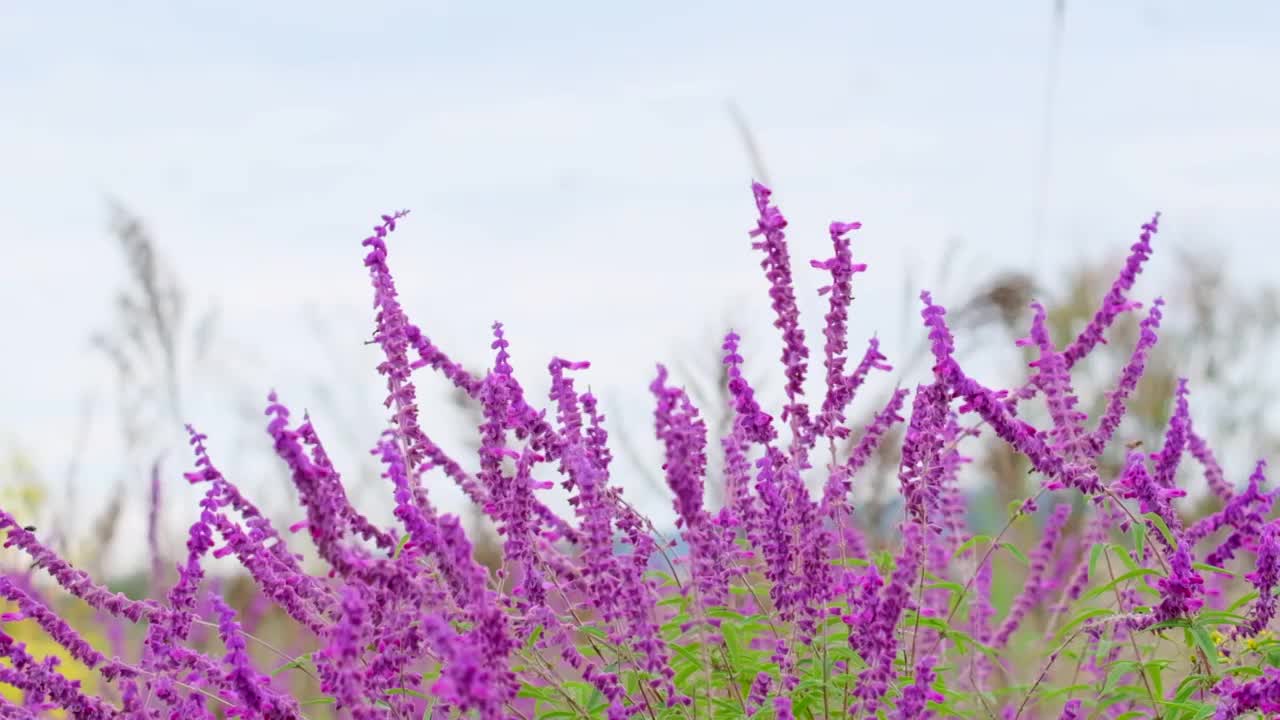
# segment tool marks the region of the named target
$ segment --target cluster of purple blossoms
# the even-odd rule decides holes
[[[862,428],[852,427],[846,414],[875,371],[892,370],[876,337],[851,357],[848,333],[853,277],[868,267],[854,261],[850,234],[860,223],[831,223],[832,257],[810,263],[830,275],[823,331],[825,394],[815,411],[804,398],[810,353],[801,321],[784,218],[767,187],[755,183],[755,238],[781,338],[786,440],[746,378],[741,336],[730,330],[722,344],[731,426],[718,440],[722,477],[711,478],[712,431],[688,394],[661,365],[652,384],[654,424],[684,555],[610,483],[613,459],[598,399],[573,381],[589,364],[554,358],[545,409],[518,383],[506,329],[493,324],[491,367],[479,377],[462,368],[408,319],[388,265],[388,239],[406,213],[384,216],[363,243],[374,294],[374,338],[381,350],[388,424],[374,446],[394,507],[395,526],[383,526],[356,509],[311,417],[297,421],[275,393],[268,396],[266,429],[297,493],[303,517],[284,534],[214,466],[202,434],[190,430],[196,468],[185,479],[205,490],[175,580],[162,598],[135,599],[109,591],[52,551],[14,517],[0,509],[3,542],[114,625],[143,625],[141,649],[131,658],[125,642],[112,642],[111,658],[82,635],[21,575],[0,578],[0,683],[19,690],[20,702],[0,699],[0,717],[30,718],[61,710],[76,718],[305,718],[307,709],[280,674],[265,672],[248,619],[273,604],[315,650],[276,669],[313,667],[316,689],[339,717],[527,718],[865,717],[926,718],[1014,683],[1015,665],[973,659],[969,644],[1000,654],[1042,614],[1048,639],[1091,582],[1091,551],[1134,522],[1150,541],[1131,559],[1152,585],[1115,587],[1113,617],[1080,628],[1091,655],[1080,667],[1104,678],[1132,638],[1158,624],[1191,621],[1212,592],[1197,568],[1254,556],[1247,579],[1259,592],[1233,637],[1256,638],[1274,621],[1280,569],[1280,525],[1266,520],[1278,491],[1264,490],[1263,463],[1238,494],[1192,422],[1188,383],[1181,380],[1163,448],[1150,456],[1131,451],[1114,479],[1105,461],[1156,341],[1164,302],[1155,300],[1140,323],[1137,343],[1094,419],[1084,412],[1071,375],[1122,315],[1143,308],[1129,296],[1150,253],[1159,216],[1146,223],[1122,270],[1087,326],[1063,348],[1054,344],[1044,305],[1033,303],[1025,345],[1035,354],[1025,385],[990,388],[962,369],[944,308],[925,291],[921,314],[933,357],[932,377],[913,389],[893,388]],[[991,598],[1000,537],[980,543],[966,528],[961,445],[988,430],[1027,460],[1042,487],[1015,511],[1015,519],[1038,510],[1037,499],[1058,492],[1030,557],[1022,591],[1002,616]],[[898,423],[905,423],[897,473],[904,509],[892,552],[873,552],[853,500],[862,473]],[[452,457],[429,434],[418,401],[417,372],[435,370],[476,404],[482,416],[474,462]],[[490,519],[503,540],[500,567],[482,566],[458,516],[442,511],[433,484],[444,478]],[[1280,710],[1280,675],[1273,669],[1243,684],[1226,677],[1213,688],[1219,718]],[[1179,461],[1188,453],[1198,460],[1223,509],[1186,528],[1175,506]],[[66,678],[56,657],[37,657],[5,627],[28,620],[96,676],[96,691]],[[238,613],[216,592],[205,563],[234,556],[259,591],[253,607]],[[1042,704],[1030,695],[998,710],[1003,717],[1084,717],[1088,700],[1077,696]],[[305,530],[322,569],[289,548],[287,537]],[[1159,711],[1130,698],[1106,711],[1136,716]],[[1018,405],[1043,397],[1042,428]],[[706,488],[718,480],[724,505],[709,507]],[[556,486],[569,500],[566,514],[548,504]],[[1196,546],[1225,532],[1216,548],[1202,558]],[[195,636],[214,627],[221,652]],[[1074,535],[1070,524],[1091,510],[1084,534]],[[1043,677],[1061,651],[1047,655]]]

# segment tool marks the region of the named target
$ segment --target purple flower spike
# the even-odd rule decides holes
[[[1179,378],[1177,387],[1175,412],[1170,420],[1161,451],[1152,456],[1155,463],[1154,481],[1159,487],[1170,488],[1174,486],[1176,471],[1187,443],[1191,422],[1189,409],[1187,379]]]
[[[934,372],[936,378],[947,385],[953,394],[966,400],[960,412],[976,412],[991,426],[995,434],[1027,457],[1035,469],[1046,476],[1048,490],[1075,485],[1088,492],[1093,492],[1097,484],[1096,475],[1069,468],[1060,456],[1050,447],[1042,433],[1029,424],[1013,416],[1001,395],[985,387],[965,374],[953,357],[955,349],[954,340],[945,320],[946,309],[934,303],[928,291],[920,293],[925,306],[921,314],[927,328],[935,360]]]
[[[912,412],[903,446],[899,470],[900,492],[905,502],[908,515],[912,521],[939,532],[941,528],[935,521],[942,491],[942,476],[946,469],[942,458],[945,442],[945,429],[948,417],[950,399],[946,388],[937,382],[917,388]]]
[[[1277,609],[1276,588],[1280,581],[1280,520],[1274,520],[1263,527],[1261,536],[1257,540],[1257,558],[1252,572],[1248,573],[1245,577],[1258,591],[1258,597],[1251,608],[1248,622],[1236,628],[1236,635],[1242,637],[1254,637],[1267,628],[1276,615]]]
[[[926,656],[916,663],[914,682],[902,691],[902,695],[891,717],[897,720],[928,720],[934,716],[933,711],[927,708],[927,702],[942,703],[946,697],[931,688],[937,676],[933,669],[937,659],[930,656]]]
[[[1073,459],[1083,451],[1081,438],[1084,433],[1082,424],[1088,415],[1077,409],[1078,400],[1073,391],[1069,368],[1064,355],[1058,352],[1054,346],[1048,332],[1046,312],[1041,303],[1033,303],[1034,317],[1029,338],[1019,341],[1020,345],[1035,345],[1040,352],[1039,358],[1030,364],[1036,371],[1033,381],[1045,398],[1053,425],[1050,435],[1054,443],[1054,449],[1065,457]]]
[[[1213,716],[1214,720],[1234,720],[1247,713],[1255,712],[1270,713],[1280,712],[1280,668],[1267,667],[1262,676],[1240,684],[1229,676],[1222,679],[1214,688],[1217,698],[1217,707]]]
[[[772,425],[772,417],[763,411],[755,399],[753,390],[741,371],[742,356],[738,354],[740,337],[736,333],[731,331],[726,336],[722,347],[725,353],[724,360],[727,369],[728,381],[728,389],[734,400],[734,408],[736,412],[735,433],[740,433],[744,440],[764,444],[776,437],[776,432]]]
[[[1212,492],[1223,501],[1230,501],[1234,493],[1232,487],[1226,482],[1223,470],[1206,440],[1189,427],[1187,433],[1187,449],[1203,467],[1205,480]]]
[[[823,261],[811,261],[811,266],[831,273],[831,284],[818,289],[820,295],[830,294],[829,306],[824,325],[825,341],[826,395],[815,425],[816,435],[831,438],[848,437],[849,429],[843,426],[845,410],[853,398],[856,386],[861,380],[857,372],[849,376],[844,374],[848,344],[848,309],[852,299],[852,278],[854,274],[865,271],[868,265],[853,262],[848,233],[861,227],[860,223],[845,223],[835,222],[830,224],[829,230],[834,248],[834,257]],[[878,350],[878,342],[872,340],[872,347],[868,352],[868,365],[884,359]],[[888,367],[877,363],[875,367]]]
[[[750,236],[764,238],[753,243],[753,248],[764,251],[765,259],[760,263],[770,284],[770,295],[775,316],[774,326],[782,332],[784,349],[781,358],[787,378],[786,391],[788,402],[782,413],[782,420],[792,425],[795,443],[807,446],[811,431],[808,406],[802,399],[809,354],[804,331],[800,326],[788,247],[783,229],[788,225],[778,208],[770,204],[771,190],[757,182],[752,187],[759,216],[757,227],[750,232]]]
[[[1104,299],[1101,306],[1091,321],[1072,344],[1064,350],[1063,355],[1069,369],[1090,352],[1097,344],[1105,342],[1104,333],[1121,313],[1139,307],[1139,304],[1129,301],[1127,295],[1131,290],[1144,264],[1151,254],[1151,239],[1157,231],[1160,214],[1156,213],[1149,222],[1143,225],[1139,240],[1134,244],[1124,267]]]
[[[868,608],[863,626],[851,630],[851,641],[855,632],[859,633],[859,651],[867,661],[867,667],[859,674],[853,694],[862,702],[858,710],[862,715],[874,717],[894,675],[893,664],[898,648],[898,640],[895,632],[901,615],[911,601],[912,589],[917,577],[924,544],[924,534],[919,526],[912,522],[903,522],[902,527],[903,544],[889,585],[884,588],[873,609]]]
[[[1136,389],[1145,369],[1147,359],[1158,339],[1156,332],[1162,318],[1161,308],[1164,300],[1156,298],[1147,316],[1140,324],[1139,338],[1129,360],[1122,370],[1115,389],[1108,393],[1106,407],[1097,428],[1091,436],[1092,454],[1096,456],[1101,454],[1119,427],[1124,415],[1127,400]]]
[[[1203,606],[1203,578],[1193,567],[1190,553],[1185,543],[1179,543],[1169,559],[1170,568],[1168,577],[1159,578],[1156,582],[1162,598],[1152,614],[1154,622],[1161,622],[1182,618],[1188,618]]]
[[[1132,450],[1127,456],[1125,470],[1122,476],[1113,483],[1112,487],[1121,497],[1138,500],[1140,512],[1157,514],[1171,531],[1180,537],[1182,533],[1181,521],[1171,505],[1171,499],[1185,496],[1185,491],[1177,488],[1166,487],[1158,484],[1147,469],[1142,453]],[[1164,544],[1169,547],[1163,533],[1153,533]]]

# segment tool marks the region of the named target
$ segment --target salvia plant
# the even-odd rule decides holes
[[[754,184],[753,248],[760,253],[781,343],[784,403],[775,416],[762,407],[747,377],[741,337],[730,331],[721,346],[733,422],[723,437],[710,437],[701,411],[661,365],[652,381],[653,421],[680,537],[664,535],[610,483],[613,460],[600,402],[579,387],[587,362],[551,359],[549,398],[529,397],[518,380],[502,325],[492,326],[492,365],[481,377],[462,368],[407,318],[388,266],[388,239],[406,213],[383,216],[365,245],[390,422],[373,447],[394,501],[395,527],[382,527],[354,508],[310,418],[295,416],[273,392],[265,413],[275,451],[290,471],[305,517],[283,532],[218,469],[201,433],[189,429],[195,467],[185,478],[205,490],[178,572],[162,601],[114,594],[58,555],[18,518],[0,510],[4,545],[93,609],[101,623],[136,625],[137,648],[113,639],[111,656],[70,623],[68,610],[26,572],[1,578],[0,682],[18,690],[0,705],[0,717],[151,718],[572,718],[1062,718],[1232,718],[1280,713],[1280,648],[1270,634],[1280,573],[1280,526],[1269,519],[1275,498],[1260,461],[1241,490],[1227,477],[1192,420],[1189,386],[1178,383],[1162,447],[1148,453],[1122,436],[1127,401],[1141,379],[1165,310],[1159,298],[1145,306],[1129,296],[1151,250],[1159,216],[1148,222],[1092,320],[1062,347],[1050,337],[1044,306],[1032,304],[1024,347],[1034,356],[1026,382],[1007,388],[987,387],[960,365],[944,308],[923,292],[921,316],[934,359],[927,383],[893,390],[865,427],[854,429],[846,415],[858,391],[890,366],[874,338],[858,353],[846,337],[854,276],[867,268],[853,259],[850,236],[859,223],[831,223],[832,256],[809,264],[826,274],[820,401],[805,396],[811,349],[799,317],[784,220],[765,186]],[[959,481],[967,444],[994,436],[1021,455],[1040,484],[992,537],[971,534]],[[870,549],[851,500],[862,469],[901,423],[899,543],[883,551]],[[440,374],[482,409],[477,458],[465,465],[436,444],[420,424],[415,378],[425,368]],[[1121,316],[1141,314],[1137,343],[1095,418],[1082,411],[1071,377]],[[440,511],[430,487],[444,480],[455,483],[492,521],[502,541],[501,566],[492,572],[477,562],[458,516]],[[1196,460],[1220,509],[1192,524],[1176,511],[1178,469],[1188,455]],[[256,637],[247,618],[270,604],[286,615],[315,650],[294,654]],[[205,563],[233,555],[257,586],[257,598],[241,612],[225,601]],[[58,655],[38,656],[14,635],[27,622],[61,647]],[[1035,544],[1020,549],[1008,540],[1015,525],[1037,527]],[[308,534],[319,560],[305,562],[286,539]],[[569,498],[570,515],[547,506],[556,482]],[[92,686],[68,678],[72,664],[95,672]],[[708,457],[721,454],[722,477],[708,478]],[[708,482],[718,483],[719,508],[705,504]],[[306,693],[291,678],[310,677]]]

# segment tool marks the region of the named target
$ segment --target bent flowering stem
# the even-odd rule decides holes
[[[994,551],[1002,546],[1001,540],[1017,520],[1026,514],[1028,507],[1034,507],[1037,500],[1047,491],[1042,487],[1037,493],[1022,504],[1016,512],[1012,514],[1006,524],[993,539],[977,564],[977,569],[967,580],[955,602],[945,619],[945,624],[950,625],[977,577],[978,572],[989,560]],[[935,653],[941,643],[943,637],[939,636],[929,650],[929,654]]]
[[[294,667],[313,680],[317,679],[302,663],[303,657],[293,657],[277,647],[255,635],[240,628],[236,628],[237,632],[243,637],[256,643],[286,662],[283,667]],[[193,623],[203,626],[216,630],[219,628],[218,624],[199,618],[194,618]]]
[[[1137,671],[1143,682],[1153,709],[1158,706],[1150,680],[1147,675],[1141,652],[1137,645],[1133,631],[1126,633],[1134,653]],[[1122,612],[1126,612],[1126,604],[1120,593],[1110,556],[1109,550],[1104,548],[1103,556],[1110,578],[1118,609]]]
[[[1013,720],[1019,720],[1034,696],[1036,691],[1046,678],[1050,670],[1058,658],[1070,645],[1076,638],[1084,632],[1085,628],[1081,627],[1076,630],[1058,647],[1050,653],[1037,678],[1018,707]]]

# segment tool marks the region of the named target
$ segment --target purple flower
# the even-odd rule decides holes
[[[965,374],[954,358],[954,341],[945,320],[946,309],[933,303],[931,295],[927,291],[920,294],[925,307],[921,314],[930,331],[929,335],[935,360],[934,372],[937,379],[947,385],[953,394],[965,399],[960,412],[976,412],[991,426],[995,434],[1027,457],[1035,469],[1046,476],[1048,490],[1077,485],[1084,491],[1092,491],[1097,484],[1096,474],[1082,473],[1076,468],[1067,466],[1063,459],[1046,442],[1043,434],[1029,424],[1016,418],[1003,400],[1003,396],[983,386]]]
[[[91,669],[95,668],[106,661],[105,656],[94,648],[64,620],[39,600],[18,587],[10,578],[0,576],[0,596],[16,604],[21,617],[34,620],[49,637],[65,648],[71,656]]]
[[[819,295],[830,295],[828,312],[825,316],[824,332],[826,341],[824,345],[827,390],[821,412],[816,420],[815,429],[819,436],[834,438],[848,437],[849,429],[843,426],[845,409],[852,400],[857,387],[871,367],[888,367],[879,362],[885,358],[879,353],[878,342],[873,339],[862,366],[850,376],[844,374],[848,344],[847,335],[848,308],[852,300],[852,275],[867,270],[867,264],[853,264],[848,233],[861,227],[860,223],[844,223],[834,222],[828,227],[834,248],[834,257],[823,261],[811,261],[811,266],[831,272],[831,284],[820,288]]]
[[[946,441],[945,430],[949,417],[949,395],[943,384],[935,383],[917,388],[912,412],[903,444],[898,476],[901,494],[906,504],[906,510],[910,519],[919,525],[941,531],[933,518],[938,508],[942,491],[942,478],[946,468],[943,462],[943,452]]]
[[[1155,461],[1154,481],[1158,487],[1171,488],[1175,485],[1175,474],[1187,442],[1190,426],[1187,380],[1180,377],[1177,385],[1175,410],[1167,429],[1162,449],[1151,458]]]
[[[1177,488],[1159,485],[1147,469],[1142,453],[1135,451],[1130,451],[1126,459],[1126,465],[1123,475],[1113,483],[1112,488],[1121,497],[1138,500],[1141,513],[1156,513],[1175,535],[1181,535],[1182,529],[1181,521],[1174,510],[1171,503],[1172,499],[1185,496],[1185,491]],[[1159,542],[1172,549],[1169,543],[1161,532],[1154,533]],[[1148,526],[1154,529],[1155,525],[1148,521]]]
[[[1162,319],[1161,308],[1164,300],[1156,298],[1147,316],[1140,324],[1139,338],[1130,358],[1122,370],[1115,389],[1108,393],[1106,407],[1096,429],[1091,436],[1092,455],[1100,455],[1118,428],[1123,418],[1128,397],[1134,392],[1145,370],[1146,359],[1158,340],[1156,332]]]
[[[743,359],[738,353],[740,337],[732,331],[726,335],[722,348],[725,352],[724,361],[728,376],[728,389],[734,400],[734,408],[736,412],[735,433],[742,433],[744,440],[765,444],[777,436],[772,424],[772,417],[762,411],[755,399],[753,390],[741,373],[741,366]]]
[[[1215,495],[1224,501],[1229,501],[1234,493],[1230,485],[1225,481],[1223,470],[1207,442],[1190,427],[1187,428],[1187,449],[1202,465],[1206,482]]]
[[[1152,617],[1156,623],[1182,618],[1188,618],[1203,606],[1203,578],[1192,566],[1191,555],[1185,543],[1180,543],[1169,558],[1169,576],[1157,579],[1157,586],[1161,594],[1161,602],[1155,607]]]
[[[1274,520],[1263,526],[1261,535],[1257,540],[1257,556],[1254,566],[1254,570],[1244,576],[1258,591],[1258,597],[1250,609],[1249,620],[1234,630],[1237,637],[1253,637],[1264,631],[1277,614],[1277,603],[1275,591],[1280,580],[1280,520]]]
[[[1082,701],[1078,699],[1074,699],[1068,701],[1064,706],[1058,720],[1078,720],[1082,711]]]
[[[317,655],[317,665],[321,678],[322,690],[334,697],[338,708],[345,709],[359,716],[372,716],[372,710],[365,700],[361,664],[368,641],[368,609],[358,586],[349,586],[343,589],[341,608],[343,616],[331,627],[327,646]]]
[[[801,399],[809,354],[804,331],[800,326],[788,247],[783,230],[788,224],[776,206],[770,205],[771,190],[757,182],[752,187],[759,215],[756,228],[750,232],[750,236],[764,238],[753,243],[753,248],[764,251],[765,257],[761,264],[769,281],[773,309],[776,317],[773,325],[782,332],[784,348],[781,358],[787,378],[786,391],[788,402],[782,413],[782,420],[791,424],[795,443],[807,446],[811,431],[808,405]]]
[[[664,445],[666,452],[663,466],[668,486],[675,495],[674,506],[679,524],[696,528],[704,519],[703,508],[704,478],[706,470],[706,425],[684,391],[666,385],[667,369],[659,364],[657,377],[649,387],[657,400],[655,412],[655,432]]]
[[[916,664],[914,682],[902,690],[902,694],[891,717],[897,720],[927,720],[935,715],[927,707],[927,702],[942,703],[946,697],[931,688],[937,676],[933,669],[937,659],[931,656],[924,656]]]
[[[861,701],[858,712],[867,716],[874,716],[894,674],[893,665],[898,646],[896,631],[899,619],[911,601],[911,593],[917,577],[924,543],[924,535],[921,528],[913,522],[904,522],[901,527],[903,542],[891,580],[879,596],[874,609],[864,615],[865,621],[850,633],[859,632],[858,649],[868,666],[858,675],[853,694]]]
[[[1187,543],[1194,544],[1225,527],[1233,529],[1227,537],[1205,560],[1208,564],[1221,567],[1234,558],[1236,551],[1259,534],[1266,517],[1270,513],[1280,489],[1264,492],[1266,462],[1259,459],[1244,491],[1231,497],[1221,510],[1200,520],[1186,532]]]
[[[1063,355],[1068,368],[1087,355],[1097,344],[1105,342],[1104,333],[1121,313],[1140,306],[1128,300],[1127,293],[1131,290],[1142,267],[1151,254],[1151,238],[1157,232],[1160,214],[1156,213],[1149,222],[1143,225],[1139,240],[1134,244],[1124,267],[1108,292],[1091,322],[1083,329],[1075,341],[1063,351]]]
[[[782,719],[813,713],[815,662],[838,622],[849,643],[832,665],[841,709],[859,717],[930,718],[948,685],[968,696],[988,690],[995,665],[983,655],[966,664],[941,621],[999,649],[1032,617],[1047,614],[1047,638],[1089,586],[1088,552],[1129,516],[1117,495],[1137,502],[1146,519],[1161,566],[1152,608],[1132,583],[1114,588],[1116,615],[1085,623],[1084,671],[1109,680],[1125,646],[1161,623],[1192,619],[1207,595],[1193,548],[1216,531],[1230,530],[1206,561],[1225,565],[1243,548],[1256,556],[1247,578],[1259,593],[1236,637],[1254,637],[1274,622],[1280,578],[1280,521],[1266,522],[1279,491],[1267,491],[1261,462],[1243,492],[1233,492],[1206,441],[1192,429],[1186,381],[1180,381],[1163,448],[1151,456],[1132,451],[1109,489],[1101,484],[1102,455],[1119,428],[1155,341],[1163,304],[1157,299],[1140,326],[1139,340],[1090,432],[1070,373],[1103,339],[1120,314],[1140,307],[1128,297],[1150,251],[1157,220],[1151,220],[1091,322],[1063,349],[1053,344],[1046,309],[1037,303],[1025,345],[1038,349],[1030,381],[1007,391],[986,387],[961,367],[944,309],[921,293],[934,372],[916,391],[897,469],[904,507],[890,572],[888,552],[869,553],[852,505],[860,475],[901,415],[908,390],[895,388],[861,432],[844,415],[872,371],[891,369],[874,336],[853,368],[848,336],[853,276],[867,268],[854,262],[848,235],[857,223],[831,223],[832,257],[810,264],[830,275],[824,333],[825,397],[814,415],[803,397],[809,354],[799,312],[783,217],[758,182],[753,247],[762,251],[775,325],[782,334],[783,420],[793,431],[787,446],[744,375],[739,336],[731,331],[722,341],[727,416],[718,428],[658,367],[653,420],[680,538],[668,537],[638,511],[612,475],[615,464],[598,398],[575,388],[575,374],[590,365],[553,357],[547,398],[532,403],[517,379],[503,325],[493,324],[493,367],[481,377],[463,368],[408,320],[387,264],[387,239],[404,213],[384,216],[364,243],[376,310],[374,331],[390,416],[374,450],[389,485],[397,528],[380,526],[356,508],[310,417],[296,421],[272,393],[267,430],[306,512],[283,534],[213,465],[200,434],[189,428],[196,467],[184,476],[203,491],[173,586],[163,599],[136,601],[95,584],[0,509],[0,536],[107,623],[112,659],[89,643],[20,573],[0,577],[1,624],[28,621],[101,678],[97,697],[63,675],[57,657],[38,658],[0,628],[0,683],[22,692],[22,707],[0,701],[0,717],[34,718],[61,711],[71,717],[201,720],[223,717],[300,718],[298,701],[254,664],[245,627],[207,576],[206,558],[234,558],[258,587],[245,620],[252,631],[274,602],[302,630],[280,654],[315,663],[320,688],[338,713],[361,720],[454,715],[493,720],[545,714],[564,692],[591,691],[588,714],[623,720],[687,711],[763,713]],[[968,579],[976,554],[966,523],[962,444],[987,428],[1044,476],[1044,490],[1077,489],[1091,498],[1096,514],[1083,537],[1064,537],[1073,505],[1054,507],[1031,555],[1025,586],[999,627],[992,628],[993,565],[985,555]],[[465,468],[425,433],[413,373],[426,367],[441,374],[479,411],[477,468]],[[458,487],[502,537],[501,568],[482,566],[458,516],[440,511],[448,494],[427,491],[436,469]],[[1219,717],[1280,711],[1280,670],[1245,682],[1225,678],[1215,689]],[[1171,501],[1185,493],[1174,482],[1184,451],[1196,458],[1224,508],[1185,531]],[[724,455],[722,508],[705,500],[712,431]],[[154,580],[160,579],[159,470],[154,466],[148,528]],[[1048,412],[1043,430],[1018,416],[1019,403],[1043,394]],[[137,664],[130,660],[124,621],[147,624]],[[539,499],[542,490],[562,490],[573,517],[562,518]],[[1151,712],[1137,695],[1103,713]],[[205,651],[211,614],[226,653]],[[286,543],[309,539],[318,558],[307,562]],[[1034,668],[1006,667],[1002,685],[1015,686]],[[1083,702],[1070,700],[1060,718],[1078,720]],[[695,678],[675,672],[691,660],[699,652]],[[723,698],[701,683],[738,685]],[[830,460],[811,459],[820,438]],[[1038,492],[1015,512],[1034,511]],[[736,655],[749,665],[725,668]]]
[[[245,705],[232,709],[232,714],[276,720],[293,720],[300,717],[296,703],[287,697],[273,690],[270,685],[270,679],[259,672],[252,666],[246,643],[234,611],[217,596],[210,596],[210,600],[219,618],[219,632],[227,651],[224,661],[228,668],[226,677],[229,687]]]
[[[768,695],[773,679],[771,675],[766,672],[760,671],[756,676],[752,682],[749,691],[747,703],[748,711],[753,713],[763,705]]]
[[[864,429],[862,436],[854,447],[846,461],[832,469],[825,487],[820,511],[824,516],[836,512],[845,505],[847,497],[852,488],[852,479],[873,455],[883,439],[893,425],[904,420],[900,414],[905,399],[909,392],[905,389],[897,389],[892,395],[884,407]]]
[[[24,552],[32,559],[34,566],[41,567],[50,575],[68,592],[84,601],[92,607],[114,616],[126,618],[133,622],[154,617],[163,617],[164,613],[160,606],[152,601],[134,601],[119,593],[113,593],[102,586],[94,583],[87,573],[76,569],[38,541],[33,533],[22,526],[8,513],[0,508],[0,530],[5,532],[4,547],[16,547]]]
[[[1034,317],[1029,337],[1019,341],[1019,345],[1034,345],[1040,350],[1039,358],[1029,364],[1037,370],[1033,382],[1045,397],[1053,427],[1050,433],[1054,443],[1054,449],[1065,457],[1073,459],[1081,452],[1081,438],[1084,433],[1082,425],[1087,415],[1077,409],[1078,400],[1073,391],[1068,363],[1065,356],[1056,350],[1049,335],[1044,307],[1039,303],[1033,303]]]
[[[49,658],[39,663],[26,650],[25,644],[18,641],[0,629],[0,658],[6,658],[12,669],[1,667],[0,682],[9,684],[21,690],[37,704],[48,698],[53,707],[67,710],[73,717],[91,720],[115,718],[117,714],[114,709],[98,698],[86,695],[80,690],[79,683],[68,680],[56,671],[57,658]]]
[[[461,711],[476,710],[481,718],[492,720],[503,717],[501,699],[495,694],[491,676],[481,649],[469,635],[459,635],[448,621],[436,614],[430,614],[423,617],[421,621],[430,645],[443,662],[443,674],[430,689],[431,693],[458,707]]]
[[[1266,667],[1262,676],[1239,684],[1230,676],[1225,677],[1213,688],[1217,697],[1217,708],[1213,716],[1214,720],[1233,720],[1248,712],[1276,713],[1280,711],[1280,668]]]

